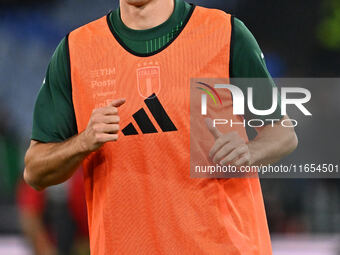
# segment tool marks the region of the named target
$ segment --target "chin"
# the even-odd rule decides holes
[[[121,0],[124,1],[128,4],[137,6],[141,6],[146,4],[152,1],[153,0]]]

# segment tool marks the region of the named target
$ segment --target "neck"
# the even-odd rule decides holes
[[[135,30],[144,30],[152,28],[157,26],[165,22],[171,15],[174,9],[174,0],[139,0],[120,0],[120,10],[121,18],[124,24],[128,27]]]

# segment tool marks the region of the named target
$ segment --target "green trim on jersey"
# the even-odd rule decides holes
[[[57,47],[48,66],[46,77],[40,90],[35,104],[33,120],[32,139],[44,142],[59,142],[78,134],[72,99],[72,89],[68,64],[68,49],[65,37]],[[259,109],[266,109],[270,107],[272,89],[275,85],[271,78],[266,66],[262,53],[254,37],[244,24],[236,18],[233,19],[233,25],[231,55],[231,77],[252,78],[269,78],[267,83],[263,83],[261,90],[261,95],[256,95],[254,102],[255,107]],[[125,26],[121,20],[119,8],[112,12],[110,19],[112,26],[119,37],[128,47],[134,51],[142,54],[149,53],[156,51],[167,43],[180,32],[182,25],[190,11],[191,5],[181,0],[175,0],[175,6],[174,11],[167,21],[156,27],[146,30],[133,30]],[[278,111],[266,118],[281,118],[279,106]],[[247,114],[246,119],[254,117]],[[237,85],[242,88],[241,83]]]
[[[157,26],[150,29],[144,30],[135,30],[131,29],[124,24],[121,19],[120,12],[120,8],[118,8],[111,13],[110,17],[110,21],[115,32],[118,36],[128,48],[140,54],[148,54],[157,51],[178,35],[186,19],[193,6],[181,0],[174,0],[175,4],[173,13],[168,20],[161,24]]]

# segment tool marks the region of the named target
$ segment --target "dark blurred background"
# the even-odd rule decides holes
[[[24,153],[29,143],[32,124],[32,115],[35,98],[44,78],[49,60],[59,42],[69,31],[104,15],[110,10],[118,6],[118,0],[52,0],[48,1],[34,0],[0,0],[0,222],[0,255],[14,254],[21,255],[30,254],[28,242],[23,241],[17,206],[17,186],[22,174]],[[191,2],[205,6],[223,9],[241,19],[253,33],[264,53],[268,67],[273,77],[340,77],[340,0],[288,0],[284,1],[262,0],[200,0]],[[273,240],[274,254],[339,254],[340,212],[340,181],[323,179],[261,179],[269,224]],[[340,150],[336,144],[339,139],[337,132],[327,132],[321,148],[318,143],[312,142],[322,127],[310,127],[306,125],[296,129],[300,140],[300,149],[285,161],[290,162],[313,159],[325,155],[329,151],[337,155],[339,160]],[[320,85],[316,97],[320,112],[326,101],[333,108],[332,115],[325,115],[323,121],[330,126],[340,123],[337,119],[340,109],[338,102],[339,86],[328,87]]]

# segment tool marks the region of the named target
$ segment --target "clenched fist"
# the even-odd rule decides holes
[[[118,140],[119,123],[120,119],[118,113],[118,108],[125,103],[125,99],[118,99],[113,101],[106,107],[94,109],[91,116],[86,129],[82,134],[82,145],[85,151],[95,151],[101,147],[104,143]]]
[[[215,143],[209,153],[209,156],[215,164],[224,165],[229,165],[227,164],[233,165],[237,167],[241,166],[250,165],[251,163],[251,156],[248,145],[246,143],[240,136],[237,132],[234,131],[226,134],[222,134],[217,128],[213,126],[213,123],[211,119],[207,119],[207,125],[209,130],[216,139]]]

